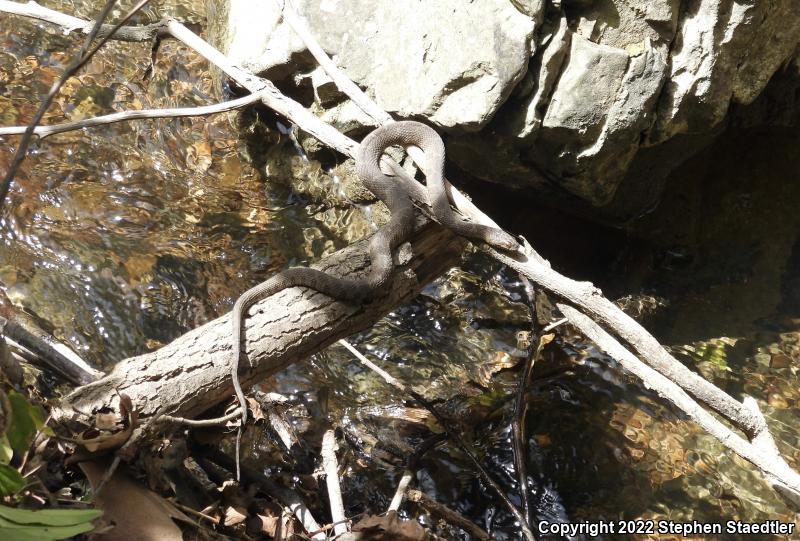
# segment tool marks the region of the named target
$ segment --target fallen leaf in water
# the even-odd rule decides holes
[[[770,362],[770,368],[778,369],[787,368],[792,366],[793,362],[792,358],[788,355],[781,353],[771,355]]]
[[[18,63],[16,67],[19,73],[26,78],[28,78],[37,70],[39,66],[39,62],[38,58],[34,55],[27,56]]]
[[[11,98],[0,96],[0,122],[7,126],[12,126],[17,124],[18,115],[16,109],[12,104]],[[2,84],[3,74],[4,73],[0,72],[0,84]]]
[[[784,397],[778,393],[771,393],[768,398],[768,404],[772,407],[778,409],[785,409],[789,408],[789,404],[785,397]]]
[[[189,168],[197,172],[204,173],[210,168],[212,161],[210,143],[205,139],[194,143],[187,148],[186,162]]]
[[[67,117],[73,121],[85,120],[85,119],[97,116],[102,112],[102,107],[96,103],[92,96],[88,96],[81,101],[68,113]]]
[[[503,370],[511,368],[517,364],[518,360],[512,357],[506,352],[500,351],[496,351],[492,360],[481,364],[478,368],[477,373],[476,382],[483,387],[489,387],[493,379],[495,374]]]
[[[219,185],[226,186],[234,186],[241,181],[242,175],[242,161],[238,158],[238,154],[233,156],[224,158],[221,162],[218,162],[217,167],[220,172],[217,180]]]
[[[133,288],[140,282],[143,275],[151,272],[156,262],[156,256],[153,254],[143,254],[132,256],[126,259],[123,264],[128,274],[130,284]]]

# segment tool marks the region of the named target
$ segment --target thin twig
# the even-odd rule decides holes
[[[431,413],[439,424],[445,430],[449,437],[469,459],[475,467],[483,480],[495,493],[508,510],[520,524],[520,528],[528,541],[534,541],[535,538],[523,513],[515,506],[492,476],[480,462],[468,444],[463,440],[458,432],[449,427],[449,423],[433,404],[418,393],[400,383],[394,378],[382,371],[377,372],[391,385],[409,395]],[[356,357],[365,365],[371,368],[375,365],[359,353]],[[352,352],[355,348],[345,346]],[[343,345],[348,344],[343,340],[339,340]]]
[[[40,490],[45,494],[49,503],[53,507],[58,507],[58,499],[54,493],[50,491],[41,479],[38,477],[30,484],[39,486]],[[36,471],[37,471],[46,464],[42,464],[41,466],[37,466]]]
[[[346,519],[340,522],[334,522],[327,524],[316,531],[308,532],[306,533],[312,537],[318,534],[322,534],[331,530],[335,528],[337,524],[347,524],[352,523],[354,519],[359,517],[363,515],[363,513],[359,513],[348,519]]]
[[[337,342],[343,346],[364,365],[379,375],[390,385],[404,393],[406,392],[406,387],[403,383],[368,359],[345,339],[341,339]]]
[[[8,13],[27,17],[51,23],[62,27],[68,31],[74,29],[82,29],[87,27],[88,21],[47,8],[43,7],[36,2],[30,1],[25,3],[6,0],[0,0],[0,12]],[[91,31],[91,26],[88,30]]]
[[[321,452],[323,467],[326,477],[326,483],[328,494],[332,521],[335,523],[334,531],[337,536],[345,534],[348,530],[339,480],[338,463],[336,456],[336,450],[337,446],[334,429],[330,428],[323,433]]]
[[[89,50],[89,47],[99,31],[103,22],[114,5],[116,0],[108,0],[105,6],[98,16],[94,26],[87,37],[84,44],[75,60],[71,62],[59,79],[54,83],[25,131],[9,168],[0,186],[0,207],[1,209],[11,184],[19,168],[27,154],[27,150],[36,127],[40,122],[55,97],[65,82],[93,57],[96,52],[101,48],[116,31],[149,2],[149,0],[141,0],[114,26],[109,35],[102,37],[98,43]]]
[[[33,133],[41,139],[55,134],[97,126],[139,119],[171,118],[180,117],[203,116],[229,111],[241,108],[261,100],[261,94],[255,93],[237,99],[206,106],[179,108],[148,109],[124,111],[77,121],[45,126],[37,126]],[[13,127],[0,127],[0,136],[19,135],[24,133],[28,127],[17,126]]]
[[[527,299],[527,303],[531,318],[526,362],[523,370],[519,378],[514,407],[514,417],[512,423],[512,447],[522,506],[529,525],[533,521],[528,484],[527,463],[527,442],[525,432],[525,426],[527,407],[527,403],[525,399],[527,387],[532,375],[534,364],[539,353],[539,326],[537,322],[537,317],[534,287],[526,277],[521,277]]]
[[[405,469],[398,484],[394,495],[387,510],[387,513],[393,511],[397,512],[399,509],[405,496],[407,488],[414,476],[414,472],[409,469]]]
[[[34,451],[37,444],[37,440],[43,433],[43,428],[49,424],[53,417],[49,414],[43,423],[42,428],[37,429],[36,433],[28,446],[24,454],[19,467],[18,466],[18,471],[22,473],[31,455],[32,451]],[[23,475],[24,478],[31,474],[38,470],[38,467],[27,474]]]
[[[114,457],[113,461],[104,474],[100,482],[94,492],[91,498],[91,501],[95,501],[103,489],[113,476],[119,466],[121,462],[121,454],[118,452]]]
[[[166,415],[161,415],[153,418],[153,422],[164,423],[180,424],[192,427],[206,427],[222,425],[240,416],[241,416],[241,408],[237,408],[232,412],[221,417],[206,419],[191,419]]]
[[[219,518],[216,518],[201,512],[179,503],[175,501],[171,501],[172,505],[173,505],[180,510],[188,514],[196,517],[210,522],[217,525],[221,522]]]
[[[41,468],[46,465],[44,463],[40,463],[35,466],[30,470],[24,473],[22,473],[22,472],[24,468],[24,464],[19,467],[18,470],[22,475],[23,478],[27,478],[41,470]],[[35,437],[34,440],[35,442]]]
[[[352,80],[343,73],[327,54],[292,7],[290,0],[276,0],[277,5],[282,6],[282,17],[302,40],[312,55],[341,91],[345,93],[358,107],[380,124],[388,123],[393,121],[392,117],[367,96]]]
[[[566,318],[562,318],[549,324],[543,328],[542,332],[547,333],[564,324],[569,323],[569,320]]]

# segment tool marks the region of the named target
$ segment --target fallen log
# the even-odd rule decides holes
[[[392,309],[409,301],[425,286],[459,261],[466,242],[438,225],[420,218],[414,235],[408,244],[401,247],[399,260],[385,294],[364,305],[356,305],[332,299],[318,292],[302,287],[289,288],[261,301],[251,308],[246,323],[245,359],[241,362],[240,376],[243,387],[247,387],[323,349],[339,339],[370,327]],[[226,314],[182,336],[159,350],[120,361],[108,375],[69,394],[52,412],[55,421],[62,423],[102,407],[113,407],[122,393],[130,396],[144,423],[154,416],[164,414],[194,417],[214,406],[234,398],[230,375],[232,342],[230,314]],[[369,259],[366,253],[366,241],[360,241],[324,258],[313,267],[335,275],[360,276],[368,269]]]

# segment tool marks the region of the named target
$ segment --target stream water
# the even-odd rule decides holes
[[[295,142],[270,114],[255,115],[272,158],[283,164],[278,173],[244,158],[250,154],[231,113],[204,118],[137,121],[53,136],[34,145],[3,208],[0,253],[1,289],[89,362],[104,370],[123,358],[153,350],[230,309],[238,294],[284,267],[312,261],[369,232],[370,215],[348,205],[322,206],[290,190],[285,172],[332,183],[324,167],[298,154]],[[800,307],[789,264],[778,256],[792,250],[796,229],[773,206],[793,216],[798,194],[767,192],[770,202],[746,186],[733,194],[684,212],[698,216],[729,205],[742,205],[736,223],[697,221],[693,245],[663,215],[686,206],[676,202],[638,224],[640,236],[608,233],[623,242],[596,260],[604,233],[580,226],[547,236],[542,255],[613,293],[656,292],[670,305],[651,325],[686,363],[735,396],[747,393],[758,400],[790,465],[800,469],[798,371],[800,367]],[[564,328],[535,369],[537,381],[528,395],[528,464],[535,510],[539,519],[571,523],[640,519],[711,522],[779,520],[794,523],[796,518],[749,464],[730,453],[579,337]],[[526,356],[518,334],[528,328],[528,313],[516,275],[480,255],[472,254],[408,305],[401,307],[350,341],[397,377],[440,404],[514,502],[518,502],[509,427],[520,364]],[[385,510],[403,466],[391,456],[408,454],[438,427],[411,400],[388,388],[337,345],[285,371],[261,387],[286,394],[296,404],[315,400],[327,388],[332,417],[341,425],[349,445],[343,452],[345,500],[350,514]],[[130,108],[192,106],[218,100],[208,65],[181,44],[166,40],[158,55],[151,79],[143,79],[150,58],[149,44],[111,43],[59,94],[44,123],[57,123]],[[80,42],[46,25],[0,13],[0,123],[6,126],[26,123]],[[447,442],[423,455],[415,484],[432,498],[459,511],[501,539],[518,539],[515,523],[458,448]],[[771,251],[735,228],[765,204],[778,224]],[[203,25],[201,1],[149,7],[142,20],[170,14]],[[273,441],[266,434],[248,442],[250,460],[278,474]],[[522,202],[509,226],[536,242],[537,232],[526,221]],[[0,138],[0,173],[7,169],[19,138]],[[46,3],[69,14],[90,15],[89,3]],[[469,539],[461,532],[427,519],[444,539]],[[715,249],[727,263],[723,270],[697,263]],[[573,539],[650,539],[648,535],[607,534]],[[798,159],[785,157],[783,178],[797,178]],[[722,535],[720,539],[782,539],[771,535]],[[772,165],[753,170],[754,176],[771,174],[776,169],[769,154],[762,158]],[[697,179],[707,173],[691,162],[682,172]],[[710,539],[714,536],[660,535],[658,539]],[[787,157],[797,145],[785,136],[772,143],[785,145]],[[759,308],[767,298],[775,309],[765,314]]]

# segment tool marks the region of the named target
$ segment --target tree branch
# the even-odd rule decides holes
[[[323,434],[321,450],[321,456],[328,494],[331,515],[331,519],[334,524],[334,531],[336,536],[345,534],[348,530],[339,479],[339,468],[336,453],[338,447],[334,430],[333,428],[328,428]]]
[[[35,127],[33,133],[42,139],[51,135],[97,126],[139,119],[170,118],[180,117],[203,116],[239,109],[261,100],[261,94],[255,93],[238,99],[205,106],[180,108],[145,109],[125,111],[77,121],[53,125]],[[22,135],[27,128],[22,126],[14,127],[0,127],[0,136],[15,135]]]

